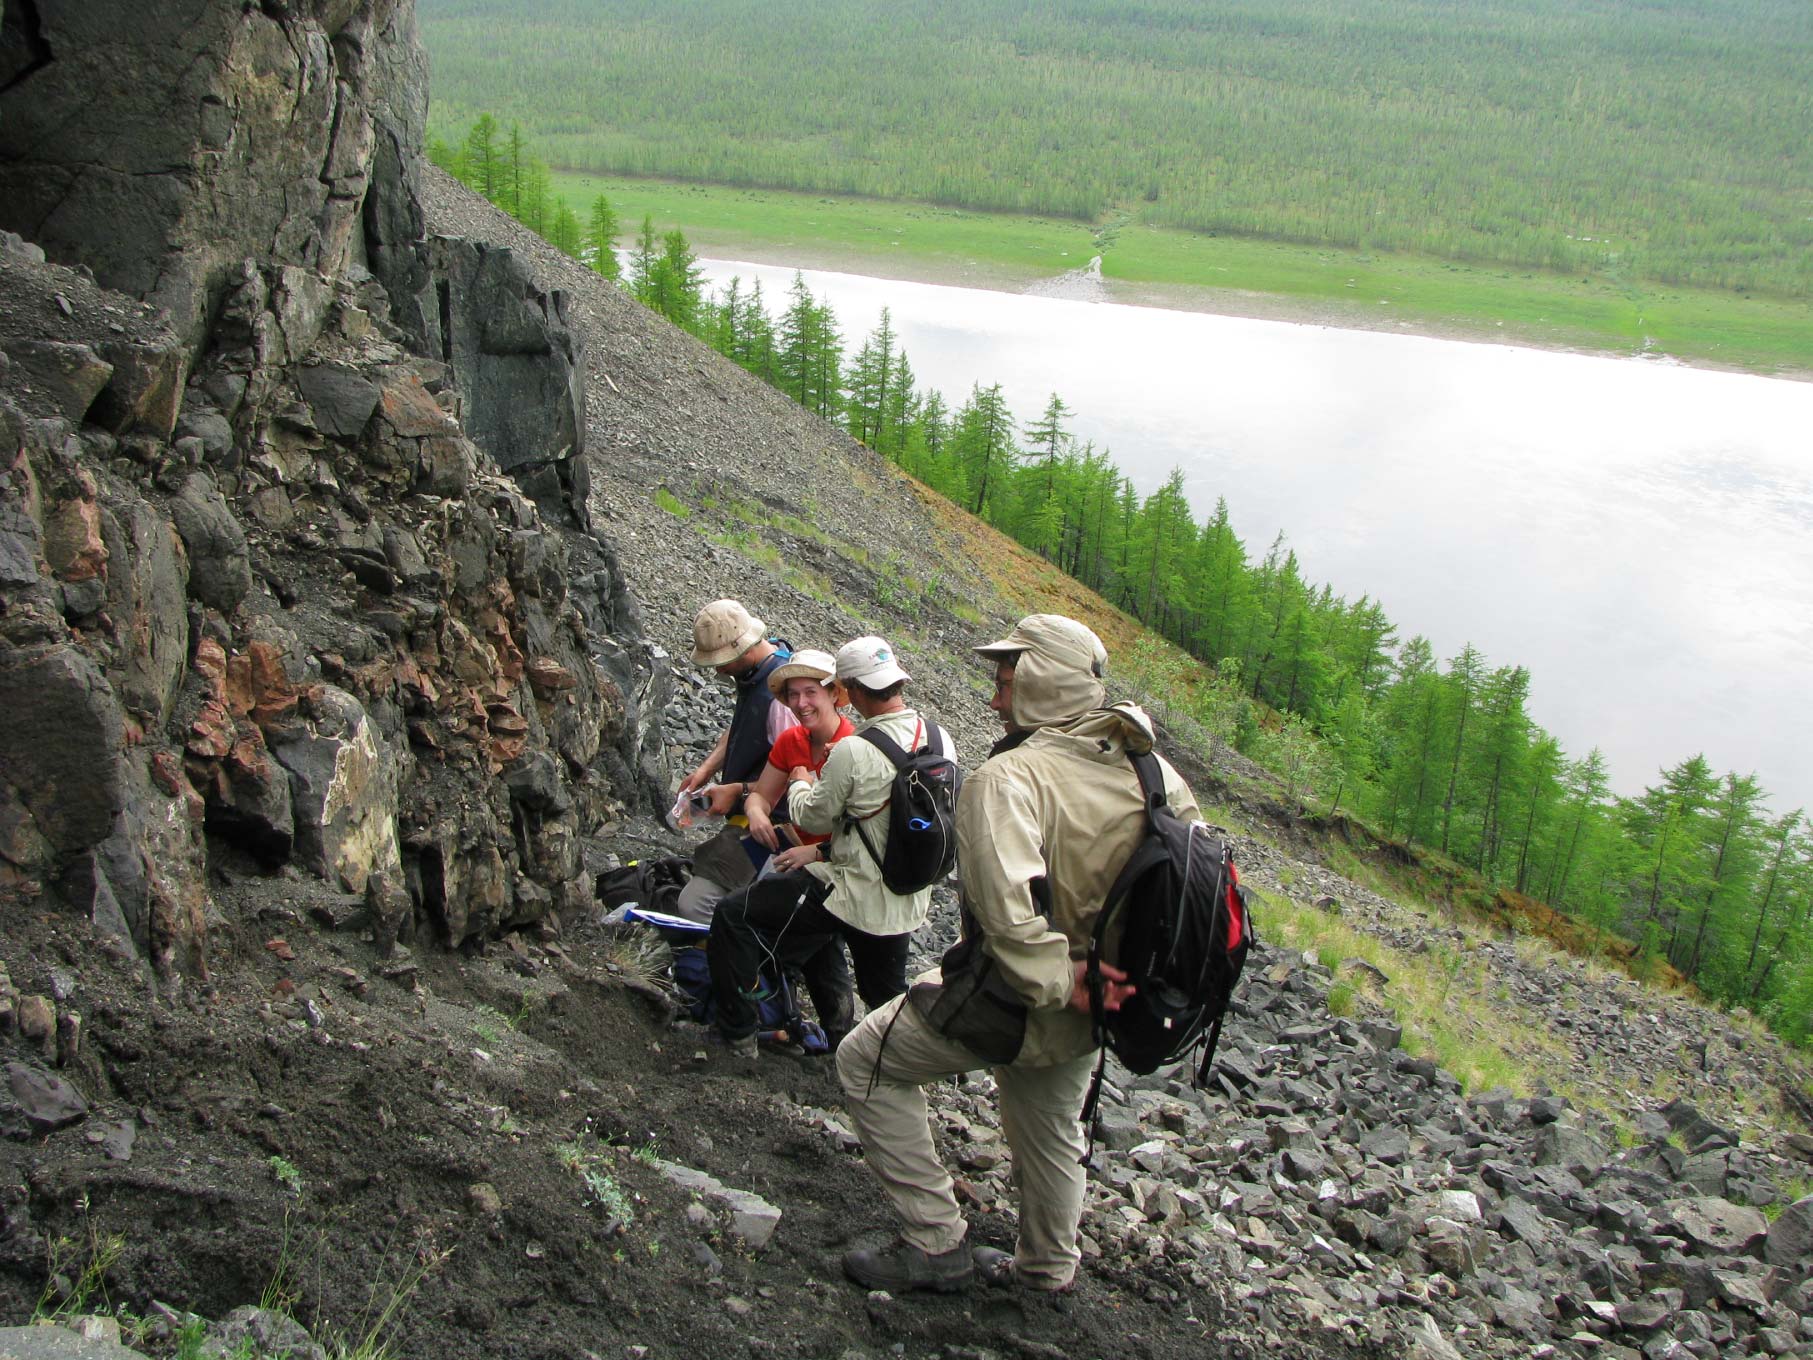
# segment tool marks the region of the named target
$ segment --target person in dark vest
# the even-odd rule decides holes
[[[791,656],[791,646],[768,636],[764,624],[735,599],[720,599],[705,605],[695,617],[692,659],[735,683],[736,699],[731,722],[707,756],[679,785],[680,797],[700,792],[708,801],[709,812],[727,819],[725,827],[698,847],[693,854],[693,876],[681,894],[676,909],[680,915],[707,923],[720,896],[754,879],[757,865],[748,851],[741,813],[744,797],[761,774],[774,741],[798,720],[785,705],[777,702],[767,682],[772,672]]]

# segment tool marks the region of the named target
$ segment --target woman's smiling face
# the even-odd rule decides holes
[[[834,695],[823,683],[809,677],[797,676],[787,680],[781,699],[804,726],[815,731],[836,728],[837,716]]]

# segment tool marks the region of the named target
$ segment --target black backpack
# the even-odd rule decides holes
[[[627,903],[671,914],[675,913],[679,894],[691,877],[692,867],[690,858],[682,856],[668,856],[647,860],[630,860],[620,868],[599,873],[594,882],[594,895],[608,910]]]
[[[927,723],[925,744],[909,753],[878,729],[869,728],[857,734],[880,750],[896,768],[888,803],[888,838],[885,852],[878,855],[859,818],[848,819],[845,824],[855,829],[872,859],[879,865],[886,889],[901,896],[917,893],[950,874],[956,863],[955,804],[962,776],[949,752],[949,740],[935,725]]]
[[[1225,1013],[1254,937],[1248,893],[1240,887],[1231,851],[1205,824],[1181,822],[1166,805],[1162,769],[1152,753],[1130,755],[1145,798],[1146,833],[1111,887],[1093,931],[1086,972],[1095,1038],[1134,1074],[1148,1074],[1203,1044],[1205,1050],[1195,1077],[1198,1085],[1207,1080]],[[1136,990],[1115,1012],[1102,1010],[1102,960],[1124,969]],[[1092,1118],[1101,1076],[1100,1064],[1083,1117]],[[1121,931],[1112,949],[1106,945],[1118,923]]]

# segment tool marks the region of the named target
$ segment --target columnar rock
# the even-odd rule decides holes
[[[564,295],[540,288],[523,264],[508,249],[443,238],[436,242],[430,262],[444,305],[431,338],[456,375],[464,401],[464,422],[469,435],[521,483],[545,513],[560,512],[579,525],[585,523],[588,474],[584,455],[585,399],[577,341],[567,323]]]
[[[586,521],[579,352],[562,303],[506,251],[439,241],[432,273],[417,185],[428,85],[411,0],[309,0],[283,5],[191,0],[149,10],[117,0],[51,0],[9,9],[0,36],[0,222],[32,240],[0,231],[0,699],[19,720],[0,727],[0,891],[61,903],[164,969],[200,965],[211,859],[230,848],[269,869],[290,863],[380,900],[385,941],[412,938],[418,916],[450,945],[582,906],[588,898],[580,839],[638,789],[648,726],[635,707],[650,687],[637,620],[609,547],[578,531]]]
[[[123,0],[42,0],[12,9],[0,58],[0,224],[39,244],[53,261],[88,263],[102,284],[162,306],[191,347],[201,342],[211,314],[248,258],[276,272],[293,269],[271,327],[292,356],[306,350],[321,319],[309,296],[319,280],[343,277],[366,249],[364,210],[375,171],[380,182],[372,215],[386,272],[407,281],[411,267],[394,259],[420,250],[420,210],[408,208],[426,96],[426,68],[414,39],[410,0],[319,0],[294,6],[247,6],[225,0],[180,0],[153,8]]]

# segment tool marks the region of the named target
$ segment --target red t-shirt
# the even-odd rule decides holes
[[[812,756],[811,735],[806,726],[795,726],[782,733],[772,745],[767,763],[785,774],[798,766],[806,766],[816,773],[820,772],[834,745],[855,731],[850,719],[840,715],[839,726],[825,747],[823,753],[815,761]],[[830,835],[811,835],[797,829],[803,844],[818,844],[830,840]]]

